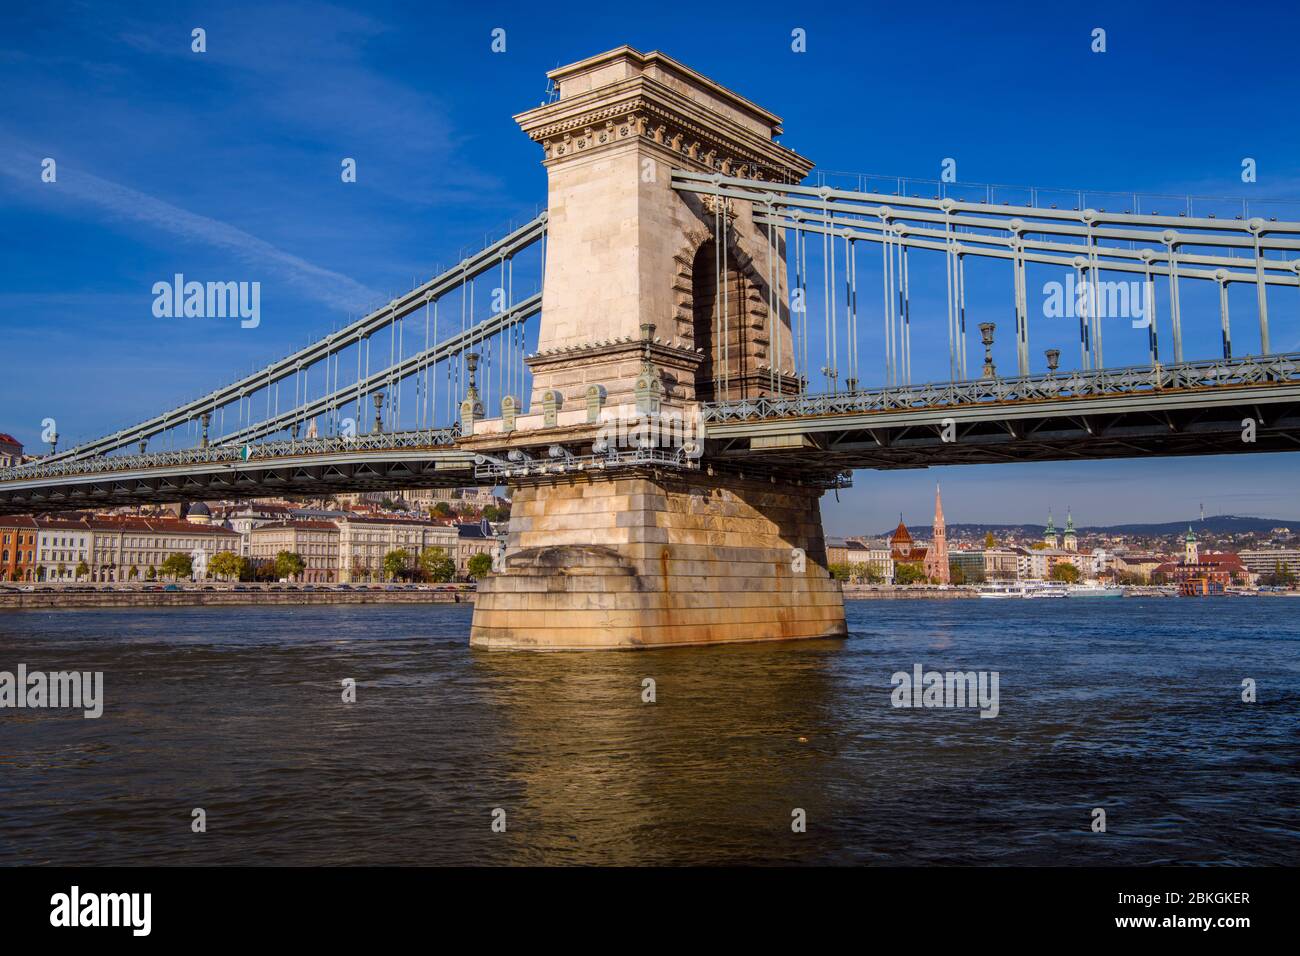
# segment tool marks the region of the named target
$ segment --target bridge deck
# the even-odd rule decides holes
[[[414,433],[272,444],[253,447],[253,455],[245,460],[241,448],[213,448],[147,455],[105,457],[8,470],[10,477],[0,481],[0,514],[108,507],[200,499],[290,495],[319,496],[342,492],[394,490],[406,488],[457,487],[474,484],[473,456],[450,444],[450,433]]]
[[[931,465],[1284,451],[1300,448],[1300,354],[1218,361],[1150,368],[1133,368],[1012,379],[713,404],[704,408],[710,455],[774,468],[798,466],[845,470],[925,467]]]
[[[794,474],[811,481],[854,469],[914,468],[938,465],[1281,451],[1300,449],[1300,353],[1255,358],[1224,359],[1178,365],[1096,370],[1055,375],[702,404],[706,461],[757,473]],[[500,483],[504,476],[475,467],[476,452],[460,444],[454,428],[195,449],[141,455],[96,457],[34,464],[0,473],[0,514],[275,494],[317,496],[342,492]],[[564,461],[597,458],[590,441],[569,441],[551,428],[535,433],[537,441],[567,444]],[[667,458],[651,467],[674,467]]]

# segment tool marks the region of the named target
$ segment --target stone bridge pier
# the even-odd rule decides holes
[[[522,129],[543,148],[548,177],[548,240],[538,352],[528,359],[534,380],[528,415],[516,414],[514,397],[504,398],[500,416],[487,419],[473,394],[462,409],[463,446],[476,452],[487,473],[510,485],[514,501],[505,551],[495,573],[480,583],[471,636],[473,646],[546,650],[649,647],[842,636],[846,633],[841,589],[828,575],[819,503],[828,477],[815,471],[779,474],[712,465],[699,421],[699,402],[789,393],[797,388],[782,238],[755,224],[750,204],[676,192],[670,184],[673,167],[797,183],[813,164],[777,143],[780,118],[664,55],[621,48],[550,72],[560,94],[555,101],[515,117]]]

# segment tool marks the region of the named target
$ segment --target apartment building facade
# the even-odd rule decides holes
[[[23,446],[16,438],[6,433],[0,433],[0,468],[16,467],[22,464],[23,458]]]
[[[37,579],[44,581],[72,581],[78,579],[77,568],[84,563],[88,569],[92,554],[91,547],[92,539],[88,525],[82,522],[57,519],[37,518]]]
[[[1250,549],[1238,552],[1238,556],[1244,566],[1251,572],[1258,575],[1270,575],[1280,570],[1300,577],[1300,550],[1288,549]]]
[[[441,548],[450,557],[456,559],[459,570],[457,529],[427,520],[346,515],[333,522],[339,533],[338,560],[339,580],[346,583],[370,583],[385,580],[384,557],[393,550],[405,550],[410,557],[412,571],[417,565],[419,555],[429,548]]]
[[[32,582],[36,580],[38,534],[36,520],[29,516],[0,517],[0,581],[15,582]]]
[[[219,525],[203,524],[172,518],[102,517],[81,521],[89,537],[90,580],[97,582],[123,582],[143,580],[160,575],[162,564],[173,554],[184,554],[191,558],[195,577],[202,577],[212,557],[221,552],[240,553],[240,535]]]
[[[264,524],[252,529],[249,535],[249,556],[254,565],[264,567],[273,564],[277,555],[284,551],[297,554],[304,560],[305,568],[295,579],[303,583],[338,583],[340,570],[340,530],[334,523],[326,521],[298,520],[288,520]]]

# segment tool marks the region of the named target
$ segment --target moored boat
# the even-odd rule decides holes
[[[1082,585],[1070,585],[1067,589],[1068,596],[1072,598],[1078,597],[1087,598],[1118,598],[1124,595],[1123,589],[1119,587],[1103,585],[1098,583],[1091,583]]]

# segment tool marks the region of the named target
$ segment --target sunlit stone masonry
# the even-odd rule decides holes
[[[677,192],[670,186],[673,168],[790,182],[801,181],[813,164],[777,143],[780,118],[661,54],[623,48],[548,73],[558,88],[557,100],[515,117],[524,131],[543,147],[548,176],[548,241],[538,353],[528,359],[534,383],[527,415],[508,397],[496,418],[471,395],[462,412],[463,447],[478,453],[482,477],[510,484],[514,501],[506,548],[495,573],[480,583],[470,643],[491,648],[567,649],[630,648],[840,636],[846,633],[842,593],[827,571],[819,502],[827,476],[732,471],[710,463],[708,436],[699,432],[699,402],[786,394],[796,390],[783,240],[754,224],[751,204]],[[647,441],[636,422],[673,423]]]
[[[843,601],[839,586],[826,572],[817,489],[691,475],[679,478],[646,474],[619,478],[583,477],[516,488],[505,572],[480,583],[471,643],[491,647],[580,648],[637,647],[818,637],[845,633]]]

